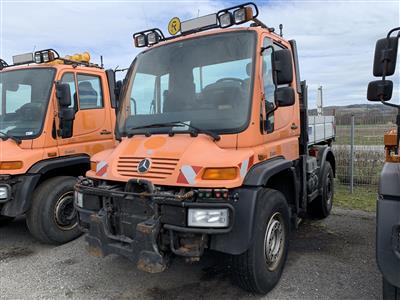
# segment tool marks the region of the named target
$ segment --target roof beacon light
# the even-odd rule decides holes
[[[89,63],[91,57],[89,52],[84,52],[82,53],[78,53],[71,56],[67,55],[65,57],[66,60],[78,62],[82,62]]]

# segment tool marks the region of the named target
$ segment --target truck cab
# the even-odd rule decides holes
[[[132,63],[125,79],[117,122],[122,141],[115,149],[101,152],[92,157],[92,168],[76,185],[75,204],[79,214],[79,224],[87,233],[90,254],[102,256],[114,253],[125,256],[137,264],[138,269],[154,273],[166,270],[173,255],[184,257],[189,261],[199,260],[206,251],[213,250],[228,254],[232,259],[234,280],[243,288],[254,293],[265,294],[275,286],[279,279],[286,259],[290,227],[297,227],[299,219],[310,215],[319,218],[328,217],[332,207],[335,161],[330,145],[334,137],[332,132],[323,139],[317,136],[314,142],[309,141],[309,128],[307,112],[307,88],[304,81],[300,82],[296,42],[287,40],[257,19],[258,11],[256,4],[249,3],[221,10],[217,13],[181,22],[174,17],[169,24],[170,37],[166,37],[160,29],[149,29],[132,35],[136,46],[146,48]],[[250,21],[250,27],[230,27]]]
[[[395,73],[398,50],[398,41],[400,37],[400,26],[389,31],[386,37],[381,39],[376,42],[373,68],[373,76],[382,78],[379,80],[371,81],[368,86],[367,99],[370,101],[378,101],[385,105],[393,107],[397,109],[398,113],[396,121],[397,130],[391,130],[384,135],[384,140],[386,156],[386,160],[380,175],[378,196],[377,199],[377,213],[376,220],[377,224],[376,239],[376,253],[377,263],[383,277],[383,298],[394,300],[400,299],[400,187],[399,183],[400,177],[400,154],[399,150],[400,128],[400,105],[388,102],[392,98],[393,88],[393,81],[387,78]]]
[[[73,187],[78,176],[83,175],[90,167],[90,157],[98,152],[114,147],[116,143],[114,136],[115,112],[114,73],[89,62],[91,56],[87,53],[61,58],[55,50],[50,49],[31,53],[13,56],[14,64],[10,66],[2,59],[0,65],[0,195],[0,223],[5,223],[20,215],[26,214],[27,225],[33,236],[45,243],[64,243],[78,236],[80,231],[77,225],[77,215],[73,205]]]

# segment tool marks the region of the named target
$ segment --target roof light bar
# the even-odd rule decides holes
[[[26,53],[22,54],[16,55],[12,57],[14,66],[15,65],[18,65],[32,63],[34,62],[33,57],[33,53]]]
[[[184,20],[181,24],[181,31],[182,33],[186,33],[199,30],[204,30],[208,28],[215,28],[218,24],[217,18],[217,14],[208,14],[210,15],[203,16],[185,21]]]

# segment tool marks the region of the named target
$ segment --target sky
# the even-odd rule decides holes
[[[62,56],[79,52],[90,51],[93,62],[99,63],[102,54],[106,68],[128,67],[140,51],[133,46],[132,33],[159,26],[166,34],[168,21],[176,16],[183,20],[216,12],[222,9],[246,1],[134,1],[130,0],[100,1],[89,0],[83,1],[60,1],[0,0],[0,57],[11,63],[13,55],[49,48],[55,48]],[[384,37],[391,28],[400,26],[400,1],[340,1],[332,0],[318,1],[255,1],[260,10],[259,19],[271,27],[279,28],[279,24],[283,24],[284,38],[296,40],[298,45],[301,79],[307,81],[309,88],[309,107],[314,108],[318,85],[323,86],[324,106],[333,105],[366,104],[366,89],[369,81],[374,80],[372,73],[373,54],[376,40]],[[393,103],[400,103],[400,58],[398,64],[396,75],[391,78],[395,82],[393,99]]]

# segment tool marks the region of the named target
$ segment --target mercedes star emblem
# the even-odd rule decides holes
[[[141,160],[138,165],[137,167],[137,171],[140,173],[146,173],[150,168],[151,163],[150,159],[146,158],[142,160]]]

